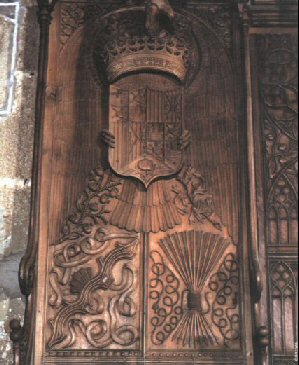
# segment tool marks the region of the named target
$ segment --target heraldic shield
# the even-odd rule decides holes
[[[110,86],[110,97],[109,130],[115,137],[115,148],[109,148],[109,161],[112,168],[118,174],[124,176],[131,176],[140,180],[147,188],[151,182],[158,178],[172,175],[178,172],[182,165],[182,151],[180,147],[180,139],[183,129],[183,93],[181,88],[164,91],[151,89],[147,87],[129,90],[120,88],[115,86]]]

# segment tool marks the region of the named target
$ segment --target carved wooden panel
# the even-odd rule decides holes
[[[50,28],[48,77],[43,136],[38,264],[37,316],[36,331],[40,330],[40,338],[34,343],[35,365],[76,363],[89,364],[111,364],[125,361],[136,364],[165,364],[171,362],[182,364],[253,364],[252,339],[245,337],[251,327],[250,292],[248,285],[247,235],[244,226],[246,215],[244,211],[246,185],[242,186],[242,147],[245,125],[242,120],[242,89],[235,69],[240,69],[237,40],[239,35],[235,14],[237,9],[225,4],[191,4],[173,7],[167,0],[153,0],[145,2],[104,1],[100,2],[57,2]]]
[[[202,175],[188,166],[182,170],[176,179],[152,183],[152,191],[143,191],[144,199],[138,200],[138,191],[124,179],[120,179],[110,172],[104,172],[99,169],[92,172],[86,190],[77,202],[77,207],[65,222],[62,238],[51,247],[50,255],[53,259],[49,276],[48,318],[49,334],[47,345],[50,354],[61,354],[60,350],[82,349],[113,350],[121,351],[129,356],[135,349],[135,355],[141,357],[145,349],[149,357],[156,357],[158,352],[161,360],[170,356],[159,352],[174,349],[178,357],[187,350],[230,348],[240,350],[240,296],[239,267],[236,248],[213,208],[211,197],[204,188]],[[140,209],[147,211],[146,201],[149,195],[163,197],[169,201],[166,209],[162,206],[153,207],[151,215],[143,215],[152,222],[155,216],[160,217],[157,233],[139,233],[147,230],[139,219],[143,216]],[[121,197],[126,191],[136,199],[132,219],[124,211]],[[155,232],[153,223],[147,225],[149,232]],[[127,212],[132,210],[132,202],[127,201]],[[120,356],[119,352],[112,351],[113,356]],[[111,219],[119,215],[118,221]],[[148,314],[142,319],[142,313]],[[190,359],[195,357],[193,352]]]
[[[71,34],[68,38],[63,30],[61,55],[74,54],[74,41],[78,50],[84,50],[91,34],[96,34],[87,57],[82,58],[82,69],[86,68],[86,76],[80,72],[81,85],[94,78],[97,91],[88,101],[90,114],[87,120],[98,119],[90,104],[93,98],[103,102],[95,108],[101,110],[102,128],[108,128],[104,140],[109,146],[102,145],[102,165],[107,157],[110,166],[94,170],[81,197],[58,237],[54,238],[48,256],[49,277],[46,348],[49,359],[78,356],[79,348],[84,357],[94,354],[104,361],[123,358],[156,359],[161,362],[170,358],[192,361],[203,357],[241,363],[242,351],[240,260],[237,248],[238,237],[236,231],[234,238],[218,214],[211,195],[207,190],[201,172],[188,165],[200,151],[197,147],[198,123],[210,123],[209,132],[212,139],[214,124],[225,125],[231,122],[230,130],[238,135],[233,126],[236,121],[233,100],[233,78],[222,81],[221,73],[230,70],[230,61],[223,50],[217,62],[215,49],[208,49],[208,43],[213,37],[203,23],[199,23],[208,39],[197,30],[198,40],[193,34],[198,24],[192,19],[193,31],[189,30],[186,19],[178,13],[171,40],[164,34],[155,39],[147,38],[142,9],[122,10],[122,14],[104,16],[101,21],[95,17],[91,27],[82,20],[89,7],[61,4],[62,26],[66,29],[65,19],[76,15],[78,29],[84,25],[88,28],[76,36],[75,25],[66,27]],[[238,147],[235,143],[229,157],[224,155],[223,164],[232,162],[230,169],[237,169]],[[226,171],[226,177],[230,182],[227,199],[238,190],[237,173],[231,178]],[[210,73],[214,83],[210,91],[205,90],[198,102],[195,98]],[[216,139],[214,143],[215,162],[222,153],[221,141]],[[238,208],[237,194],[224,218],[234,216],[233,210]],[[215,107],[209,104],[212,93],[216,102]],[[218,181],[219,186],[223,186],[224,175]],[[226,204],[218,196],[218,206]],[[85,95],[77,101],[85,104]],[[110,94],[100,99],[100,92]],[[100,86],[108,81],[109,89]],[[180,45],[178,35],[186,41]],[[186,80],[186,86],[180,85],[180,80]],[[80,123],[76,122],[80,138]],[[190,128],[193,138],[185,131]],[[74,132],[67,122],[69,133]],[[135,74],[128,74],[133,66]],[[89,91],[95,88],[89,82]],[[204,161],[204,156],[199,156],[198,160]],[[82,138],[82,150],[86,144]],[[209,153],[207,145],[203,153]],[[171,56],[173,63],[166,61]],[[91,123],[90,132],[95,130]],[[226,138],[234,138],[228,133]],[[57,215],[57,205],[53,214]],[[85,123],[83,133],[88,127]]]
[[[118,348],[122,346],[136,348],[140,334],[140,314],[137,310],[138,304],[143,297],[142,286],[139,279],[143,274],[135,270],[142,270],[141,258],[140,236],[136,233],[130,233],[107,225],[103,226],[112,203],[118,193],[121,182],[116,177],[99,170],[94,170],[91,175],[87,189],[78,201],[76,210],[68,219],[64,228],[64,235],[61,239],[53,248],[53,261],[49,278],[50,286],[48,302],[51,308],[49,323],[52,329],[48,343],[49,349],[84,348],[90,346],[98,348]]]
[[[297,334],[297,318],[296,301],[298,286],[298,270],[296,261],[298,241],[298,112],[298,77],[297,38],[295,34],[282,33],[255,36],[255,43],[258,56],[261,121],[265,155],[264,172],[266,231],[266,239],[268,258],[269,297],[269,311],[271,315],[272,329],[272,348],[274,364],[295,364],[294,356]]]
[[[282,353],[286,354],[294,351],[296,338],[296,303],[297,281],[297,272],[296,263],[290,263],[282,260],[280,261],[271,261],[270,274],[270,278],[271,284],[270,288],[271,292],[272,308],[273,334],[273,349],[274,353]]]
[[[297,150],[298,136],[298,120],[297,69],[298,65],[297,56],[297,47],[295,36],[289,35],[271,35],[258,38],[258,49],[263,52],[260,55],[260,74],[263,75],[261,79],[261,97],[264,120],[264,135],[266,147],[266,183],[267,205],[268,239],[268,246],[298,246],[298,186],[297,182],[298,164],[298,154]]]

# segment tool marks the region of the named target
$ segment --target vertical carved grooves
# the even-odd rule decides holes
[[[215,38],[213,32],[207,32],[205,28],[200,27],[200,41],[202,52],[205,56],[202,61],[201,69],[195,82],[200,85],[192,95],[188,95],[188,89],[186,93],[186,127],[191,131],[193,140],[190,161],[193,167],[200,171],[209,185],[209,191],[213,195],[216,209],[224,225],[228,227],[229,231],[235,242],[238,242],[238,211],[239,189],[238,173],[239,153],[238,141],[239,137],[235,90],[234,83],[234,75],[231,64],[231,60]],[[220,16],[227,18],[223,9],[219,10],[215,4],[215,12],[212,17]],[[229,34],[229,28],[221,35],[221,37]]]
[[[218,344],[218,340],[211,327],[206,317],[200,313],[193,311],[189,311],[184,313],[183,317],[180,322],[174,334],[173,339],[180,343],[184,346],[188,346],[192,348],[196,347],[199,345],[204,345],[208,346],[211,345]]]
[[[196,231],[189,231],[172,234],[160,241],[160,245],[169,260],[182,279],[188,290],[188,309],[183,315],[173,335],[173,339],[184,346],[195,347],[198,345],[212,345],[218,343],[216,335],[210,325],[206,315],[210,310],[210,306],[207,299],[207,293],[204,297],[206,303],[204,304],[203,296],[204,288],[210,277],[219,264],[219,263],[230,243],[231,242],[220,236],[206,232]]]
[[[167,181],[158,181],[149,186],[148,190],[146,192],[140,182],[125,179],[124,182],[122,191],[119,196],[117,204],[111,216],[110,223],[120,228],[126,229],[130,231],[143,232],[152,232],[165,231],[172,228],[181,223],[181,218],[173,201],[171,194],[171,188]]]
[[[181,277],[189,291],[193,293],[200,293],[203,289],[207,280],[219,262],[230,243],[230,241],[225,239],[221,236],[205,232],[197,231],[190,231],[188,232],[182,232],[173,234],[160,241],[160,245],[174,267]]]

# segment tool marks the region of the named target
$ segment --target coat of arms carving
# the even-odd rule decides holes
[[[130,176],[138,178],[147,188],[151,182],[159,177],[172,175],[179,171],[182,165],[182,149],[180,143],[180,139],[183,132],[183,92],[181,88],[164,91],[152,89],[148,87],[128,90],[119,88],[115,86],[110,86],[110,103],[109,130],[115,137],[115,147],[109,149],[109,162],[114,171],[120,175],[125,176]]]

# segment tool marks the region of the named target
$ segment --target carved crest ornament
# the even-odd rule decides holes
[[[107,25],[104,32],[99,31],[94,44],[94,59],[99,68],[105,69],[106,79],[110,85],[109,118],[109,130],[115,139],[115,145],[109,149],[109,163],[115,172],[123,176],[133,176],[142,182],[147,188],[152,181],[160,177],[171,176],[179,171],[183,163],[183,154],[180,139],[184,131],[184,106],[183,83],[192,75],[200,58],[200,53],[191,30],[183,16],[175,15],[167,0],[146,2],[145,13],[141,10],[115,14],[106,19]],[[142,73],[144,72],[160,73],[165,77],[174,77],[178,82],[168,82],[169,87],[161,88],[161,81],[151,86],[147,82],[137,81],[138,87],[124,83],[124,87],[119,87],[117,80],[130,73]],[[166,17],[161,19],[162,14]]]
[[[127,176],[134,176],[144,183],[146,189],[152,181],[158,177],[171,175],[179,171],[182,166],[183,160],[183,154],[180,143],[180,138],[183,132],[183,97],[181,89],[168,91],[154,90],[147,88],[142,88],[135,90],[126,90],[111,86],[110,91],[110,111],[109,122],[110,132],[117,137],[115,147],[110,149],[109,154],[109,161],[111,166],[117,173]],[[125,146],[123,142],[126,141]]]
[[[186,150],[190,143],[190,134],[184,127],[184,86],[201,63],[200,49],[193,37],[191,27],[183,16],[175,13],[166,0],[152,0],[147,2],[145,8],[138,7],[114,12],[104,19],[93,41],[92,61],[109,89],[108,125],[101,135],[108,148],[109,169],[105,170],[100,167],[91,172],[87,187],[77,203],[76,208],[66,220],[61,238],[51,246],[48,298],[48,327],[47,350],[49,356],[71,355],[77,349],[85,350],[102,360],[122,357],[142,359],[168,356],[168,350],[180,357],[186,350],[185,356],[200,357],[199,350],[228,349],[240,351],[239,269],[236,246],[215,211],[212,196],[207,192],[202,174],[186,163]]]

